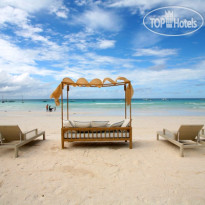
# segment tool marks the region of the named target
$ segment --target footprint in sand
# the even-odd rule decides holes
[[[51,150],[54,152],[57,152],[61,149],[57,146],[53,146],[52,148],[51,146]]]
[[[71,166],[62,166],[64,167],[60,167],[59,170],[62,172],[71,173],[69,174],[76,175],[89,175],[91,177],[95,177],[95,174],[92,172],[88,170],[81,168],[75,168]]]

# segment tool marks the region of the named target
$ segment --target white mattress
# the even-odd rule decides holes
[[[71,132],[67,132],[65,133],[64,134],[64,138],[67,139],[78,139],[82,138],[83,140],[83,138],[90,139],[95,138],[93,139],[100,138],[114,138],[112,137],[117,138],[129,138],[129,132],[119,132],[119,137],[117,133],[118,132],[110,132],[110,135],[109,132],[103,132],[101,137],[101,133],[81,133],[81,136],[80,133],[73,132],[71,136]]]

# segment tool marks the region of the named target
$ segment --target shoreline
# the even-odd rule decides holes
[[[197,116],[201,117],[205,116],[205,111],[204,109],[195,111],[194,112],[189,110],[186,111],[181,109],[177,110],[170,110],[166,109],[162,110],[163,109],[159,110],[154,109],[150,110],[146,110],[142,111],[143,110],[132,109],[132,116],[135,117],[177,117],[175,116],[181,117],[179,116],[188,117],[193,117]],[[93,117],[97,116],[104,117],[108,116],[109,117],[115,116],[119,117],[123,117],[124,115],[124,110],[117,110],[113,111],[113,110],[108,111],[107,109],[86,109],[88,110],[81,109],[83,110],[77,109],[70,109],[68,114],[72,117],[84,117],[85,115],[88,117]],[[30,109],[26,110],[0,110],[0,116],[3,115],[23,115],[27,114],[32,113],[39,116],[47,114],[48,115],[57,115],[61,116],[61,110],[59,107],[55,110],[57,111],[48,112],[44,109],[40,110],[34,110]],[[64,109],[64,113],[66,112]]]

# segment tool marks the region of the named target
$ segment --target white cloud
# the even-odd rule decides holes
[[[96,42],[95,44],[96,38],[93,32],[84,31],[84,32],[81,31],[77,33],[72,33],[64,36],[65,42],[69,47],[70,50],[74,50],[78,49],[83,51],[87,51],[89,48],[93,48],[96,47]]]
[[[7,73],[12,75],[15,74],[19,75],[23,73],[26,73],[30,75],[35,74],[35,75],[48,76],[56,75],[56,71],[49,70],[38,66],[37,62],[39,61],[43,61],[54,60],[56,61],[65,59],[64,53],[65,53],[66,48],[62,47],[55,47],[52,49],[44,47],[43,48],[33,49],[22,49],[16,45],[4,39],[0,39],[0,50],[4,52],[0,52],[0,71],[4,71]]]
[[[153,63],[158,65],[163,64],[165,64],[168,59],[166,58],[159,58],[161,59],[156,59],[152,60]]]
[[[157,47],[153,47],[155,48],[150,48],[136,49],[136,53],[133,55],[138,57],[142,56],[149,57],[155,57],[155,58],[156,59],[150,60],[148,60],[154,64],[153,66],[149,67],[150,70],[157,71],[164,70],[166,68],[167,62],[167,60],[170,58],[164,58],[167,57],[172,56],[177,54],[178,52],[178,50],[176,49],[161,49]],[[160,57],[158,58],[156,58],[156,57]]]
[[[0,24],[5,27],[9,24],[14,25],[14,27],[11,27],[16,35],[26,38],[29,38],[33,40],[34,41],[39,41],[49,45],[54,45],[55,43],[49,41],[47,37],[44,36],[39,34],[39,33],[43,32],[43,30],[40,25],[34,26],[35,25],[31,25],[29,18],[30,18],[29,14],[25,11],[17,8],[14,8],[10,6],[8,6],[0,8],[0,14],[1,12],[0,19]]]
[[[32,0],[1,0],[0,3],[0,7],[5,7],[9,6],[23,11],[28,13],[32,13],[37,12],[41,10],[47,10],[52,13],[54,13],[58,16],[63,18],[67,17],[68,10],[63,3],[63,0],[34,0],[36,1]],[[59,13],[57,12],[61,12],[60,16]],[[64,13],[63,15],[61,14]]]
[[[106,69],[98,68],[94,69],[86,69],[81,67],[77,67],[77,66],[75,67],[68,67],[66,68],[56,76],[54,77],[58,80],[62,80],[65,76],[68,76],[74,80],[76,80],[81,77],[83,77],[89,80],[96,78],[102,79],[106,77],[110,76],[110,71]],[[114,69],[111,71],[114,72]],[[117,76],[115,75],[114,75],[115,77]]]
[[[52,76],[57,74],[57,71],[53,71],[45,68],[39,67],[36,62],[39,58],[41,50],[29,49],[22,49],[14,44],[3,39],[0,39],[0,50],[4,52],[0,52],[0,93],[9,97],[18,97],[23,94],[27,97],[31,97],[31,98],[39,96],[40,97],[48,97],[48,93],[51,89],[47,84],[42,82],[35,77],[31,77],[32,75],[45,76]]]
[[[74,1],[77,6],[87,6],[100,5],[102,3],[101,0],[74,0]]]
[[[81,58],[78,57],[80,56],[76,56],[77,60],[81,63],[82,63],[82,66],[90,66],[89,69],[103,68],[107,66],[107,65],[111,66],[113,70],[118,69],[118,70],[123,69],[123,65],[129,65],[135,62],[137,62],[137,60],[133,59],[120,58],[109,56],[102,55],[98,55],[94,53],[89,52],[82,56],[81,57]],[[78,59],[81,59],[81,62],[80,60]]]
[[[143,30],[139,30],[136,34],[133,40],[133,46],[137,48],[143,48],[152,46],[160,42],[160,41],[164,39],[164,36],[163,36],[156,34],[153,33],[149,31],[145,28]]]
[[[99,47],[100,49],[104,49],[111,48],[115,46],[115,41],[113,40],[100,40],[99,43]]]
[[[51,44],[48,46],[43,45],[36,48],[29,49],[23,48],[21,48],[11,42],[11,40],[1,39],[0,37],[0,50],[4,52],[0,52],[0,63],[4,63],[5,65],[12,64],[19,65],[35,65],[37,61],[47,61],[51,60],[53,61],[64,60],[67,54],[66,53],[68,50],[67,46],[60,46],[56,44]]]
[[[125,72],[121,74],[125,75],[128,79],[132,80],[132,83],[135,85],[153,86],[158,85],[162,86],[167,85],[178,83],[181,83],[187,81],[195,81],[197,82],[204,81],[205,77],[204,69],[205,63],[205,61],[203,61],[199,63],[191,66],[192,67],[186,68],[180,68],[166,69],[158,70],[136,69],[131,71],[133,72]],[[137,76],[137,81],[136,78],[136,77],[133,76]]]
[[[27,24],[28,13],[20,9],[11,7],[12,6],[5,6],[7,7],[3,7],[1,8],[0,6],[0,14],[1,12],[0,19],[0,24],[4,24],[3,25],[6,23],[14,24],[20,26]]]
[[[89,30],[98,30],[102,29],[108,31],[118,31],[121,27],[122,24],[121,21],[120,17],[115,14],[115,13],[98,8],[97,9],[96,7],[91,10],[85,11],[82,15],[78,16],[76,16],[75,21],[77,23],[83,24]]]
[[[26,73],[24,73],[17,75],[11,75],[4,71],[0,71],[0,92],[4,97],[13,98],[18,98],[22,96],[23,95],[29,98],[38,97],[43,97],[47,96],[47,92],[52,90],[48,84],[40,82],[40,81],[31,77]]]
[[[150,69],[148,70],[159,71],[164,70],[166,67],[166,65],[164,64],[157,64],[148,68]]]
[[[136,66],[128,69],[124,68],[125,69],[118,69],[114,61],[118,60],[122,62],[122,59],[113,58],[112,60],[110,59],[109,65],[113,69],[105,69],[94,66],[103,61],[96,60],[92,65],[92,59],[87,60],[87,66],[79,65],[68,67],[61,71],[56,78],[59,81],[66,76],[71,77],[74,81],[81,77],[85,77],[86,79],[90,80],[96,77],[102,79],[106,77],[110,77],[114,79],[119,76],[123,76],[127,78],[132,81],[134,88],[144,88],[149,87],[154,89],[154,88],[158,89],[159,88],[174,86],[180,86],[190,81],[194,81],[198,83],[203,82],[204,84],[205,75],[204,71],[205,61],[203,61],[198,64],[192,65],[191,67],[185,68],[181,67],[181,68],[166,69],[162,67],[164,64],[159,64],[157,69],[157,64],[155,69],[141,68]],[[89,95],[88,92],[87,97],[96,97],[96,93]],[[82,94],[83,95],[83,90],[78,91],[79,96]],[[77,95],[73,94],[75,98]],[[97,58],[100,56],[96,56]]]
[[[205,10],[205,4],[200,0],[194,0],[196,1],[190,0],[180,0],[182,1],[174,0],[144,0],[146,1],[138,0],[111,0],[110,3],[106,4],[110,7],[121,8],[125,7],[126,8],[130,8],[133,13],[133,10],[139,10],[141,14],[145,15],[144,14],[144,12],[147,10],[154,9],[152,8],[163,6],[182,6],[194,9],[198,11],[203,13]]]
[[[24,64],[34,64],[34,60],[35,52],[29,49],[22,50],[13,44],[8,41],[1,39],[0,40],[0,50],[4,52],[0,52],[0,62],[6,64],[13,63],[18,65],[19,63]]]
[[[67,13],[63,11],[57,11],[56,14],[57,16],[63,18],[67,18]]]
[[[75,4],[79,6],[83,6],[89,3],[87,0],[75,0]]]
[[[33,40],[47,42],[48,40],[44,37],[39,35],[38,33],[42,32],[43,30],[42,28],[38,26],[34,26],[29,23],[29,15],[26,11],[16,8],[14,8],[10,6],[5,6],[7,7],[0,8],[0,14],[1,12],[0,20],[0,24],[2,24],[5,28],[7,24],[10,24],[16,26],[12,28],[16,34],[23,37],[30,38]]]
[[[77,33],[72,33],[64,36],[65,41],[63,42],[67,45],[68,45],[70,50],[74,50],[78,49],[85,52],[86,51],[87,51],[90,49],[104,49],[111,48],[115,46],[115,40],[111,40],[105,39],[99,35],[95,35],[97,34],[95,32],[87,31],[87,30],[83,32],[82,31]],[[102,34],[101,34],[102,36],[104,35]]]
[[[135,68],[134,63],[138,62],[134,59],[126,59],[107,56],[98,55],[94,53],[86,53],[83,55],[72,54],[67,61],[68,62],[63,64],[63,63],[59,65],[57,63],[56,67],[60,67],[65,68],[65,69],[57,73],[59,74],[54,77],[58,80],[60,80],[66,76],[69,76],[75,80],[81,77],[84,77],[90,79],[97,78],[95,77],[102,79],[102,78],[111,76],[115,78],[120,75],[121,75],[123,69],[131,69]],[[113,69],[108,69],[111,68]]]
[[[153,47],[155,48],[149,48],[137,49],[135,54],[133,55],[136,56],[154,56],[163,57],[172,55],[176,55],[177,53],[177,49],[161,49],[157,47]]]
[[[150,70],[157,71],[161,70],[166,69],[167,64],[167,60],[169,59],[166,58],[161,58],[152,60],[151,61],[154,65],[147,68]]]
[[[50,11],[51,13],[55,13],[58,17],[66,19],[67,18],[68,18],[69,9],[63,5],[64,4],[60,1],[57,1],[53,3],[52,1],[52,4],[50,6]]]

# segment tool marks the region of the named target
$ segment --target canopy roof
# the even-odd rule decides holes
[[[50,96],[50,98],[54,98],[55,100],[56,105],[58,106],[60,105],[59,98],[61,96],[64,85],[68,85],[69,86],[71,85],[75,87],[77,86],[82,87],[97,87],[99,88],[104,87],[108,87],[121,85],[125,85],[126,99],[127,106],[128,105],[130,105],[132,96],[133,96],[134,92],[133,88],[130,81],[124,77],[119,77],[115,80],[113,80],[110,78],[105,78],[102,82],[100,79],[96,78],[92,80],[89,82],[84,78],[79,78],[75,83],[72,79],[65,77],[62,81]]]

